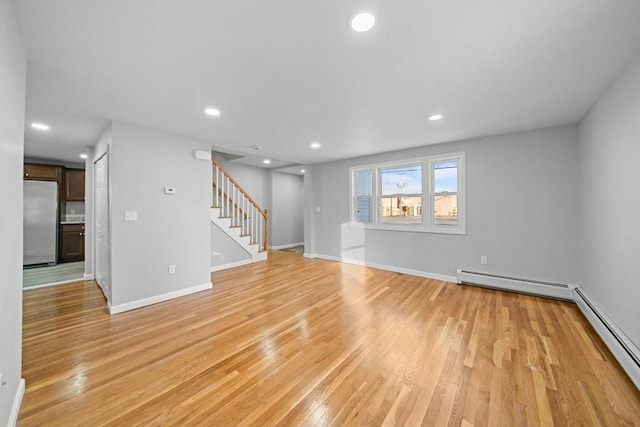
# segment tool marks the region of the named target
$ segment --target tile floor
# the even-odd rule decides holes
[[[28,288],[39,285],[63,282],[68,282],[76,280],[82,280],[84,276],[84,261],[78,261],[80,262],[60,263],[54,266],[34,267],[23,269],[23,287]]]

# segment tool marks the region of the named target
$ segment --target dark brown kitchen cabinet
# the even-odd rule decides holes
[[[39,180],[56,181],[60,182],[62,178],[62,166],[35,164],[24,164],[24,172],[23,177],[27,180]]]
[[[66,201],[85,201],[85,171],[78,169],[64,169],[63,194],[63,199]]]
[[[84,242],[85,228],[84,224],[62,224],[60,228],[60,262],[65,262],[80,261],[84,260]]]

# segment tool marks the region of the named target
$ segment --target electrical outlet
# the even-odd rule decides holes
[[[176,270],[175,265],[169,265],[168,268],[168,273],[171,274],[175,274]]]
[[[488,260],[487,256],[481,256],[480,258],[481,264],[485,265],[488,264]]]

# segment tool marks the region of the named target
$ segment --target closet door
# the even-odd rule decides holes
[[[95,219],[94,223],[95,249],[95,278],[109,302],[111,301],[110,277],[109,222],[109,190],[108,167],[108,153],[106,153],[94,163],[94,181]]]

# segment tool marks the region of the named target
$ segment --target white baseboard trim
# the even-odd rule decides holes
[[[526,279],[522,279],[468,271],[463,270],[459,268],[457,271],[457,282],[467,284],[490,288],[540,296],[557,299],[573,301],[573,297],[571,289],[565,284],[538,281]]]
[[[212,288],[212,282],[203,284],[167,293],[146,298],[117,305],[112,305],[108,304],[110,314],[112,315],[150,305],[176,298],[210,289]]]
[[[420,277],[457,283],[456,277],[442,274],[410,269],[399,267],[375,263],[368,262],[320,254],[309,254],[305,253],[304,257],[313,259],[316,258],[328,260],[369,267],[387,271],[416,276]]]
[[[313,259],[315,258],[315,255],[310,253],[305,253],[307,252],[303,253],[303,256],[304,258]]]
[[[607,316],[601,308],[597,306],[581,286],[577,284],[570,284],[574,299],[581,311],[602,339],[629,377],[636,387],[640,390],[640,350],[613,321],[610,317]]]
[[[248,260],[236,261],[238,262],[229,263],[217,266],[212,266],[210,269],[211,272],[215,272],[231,268],[247,265],[252,263],[252,259],[246,259]]]
[[[85,273],[83,277],[83,280],[87,281],[92,280],[94,280],[94,274],[89,274]]]
[[[294,243],[282,245],[274,246],[270,246],[269,249],[275,250],[286,249],[304,245],[304,242],[297,242],[299,243]]]
[[[7,426],[10,427],[14,427],[17,423],[19,413],[25,390],[25,379],[20,379],[13,402],[11,409]]]

